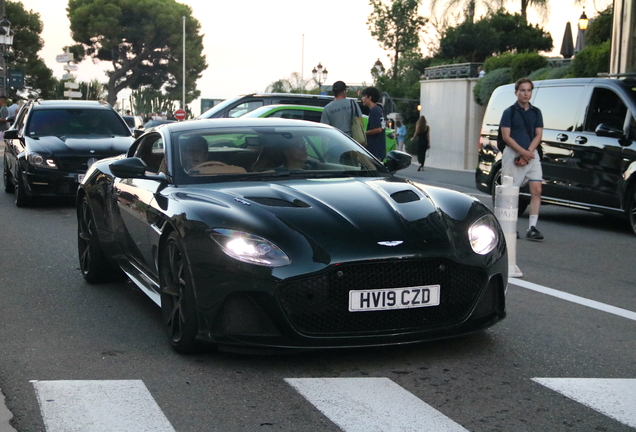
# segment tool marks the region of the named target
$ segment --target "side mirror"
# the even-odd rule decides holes
[[[412,157],[410,154],[400,151],[396,150],[392,150],[386,157],[385,166],[392,174],[398,171],[406,168],[411,165]]]
[[[604,123],[600,123],[595,130],[596,135],[603,137],[615,138],[620,139],[624,137],[624,131],[621,129],[617,129],[608,125]]]
[[[4,139],[17,139],[19,138],[19,134],[17,129],[9,129],[4,132]]]
[[[125,158],[119,159],[108,165],[113,175],[119,178],[141,178],[163,182],[168,180],[168,178],[164,173],[152,174],[146,174],[147,166],[140,158],[134,157],[129,157]]]
[[[135,139],[140,137],[144,132],[144,130],[140,129],[134,129],[133,134],[135,138]]]

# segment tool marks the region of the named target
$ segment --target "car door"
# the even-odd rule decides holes
[[[11,129],[17,131],[18,137],[13,139],[5,139],[4,169],[7,170],[7,174],[11,177],[17,176],[16,175],[18,164],[18,155],[24,152],[25,148],[24,127],[25,120],[27,116],[27,112],[30,111],[30,106],[20,110],[20,111]]]
[[[624,152],[620,138],[614,138],[597,135],[596,130],[601,124],[616,130],[624,131],[630,120],[631,115],[622,96],[614,89],[600,85],[590,87],[588,110],[574,136],[573,154],[570,163],[574,172],[571,182],[571,199],[576,202],[604,208],[620,208],[620,198],[618,192],[618,186],[621,182],[626,162],[623,160]]]
[[[156,227],[153,206],[156,193],[160,187],[160,182],[156,180],[128,178],[129,179],[117,179],[114,184],[114,190],[117,201],[117,207],[122,221],[125,239],[126,254],[131,261],[141,266],[144,271],[156,276],[155,250],[156,240],[154,233]],[[164,148],[162,136],[158,133],[153,133],[143,138],[136,150],[134,156],[142,159],[146,164],[149,172],[158,173],[163,159]]]
[[[586,88],[584,82],[579,84],[565,85],[543,86],[536,89],[532,104],[541,110],[544,124],[542,144],[543,154],[542,162],[543,178],[542,196],[546,199],[570,200],[570,185],[574,177],[581,174],[576,167],[572,165],[573,155],[575,144],[575,126],[581,106],[581,101]]]

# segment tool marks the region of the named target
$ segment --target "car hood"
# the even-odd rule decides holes
[[[125,153],[134,141],[132,137],[104,135],[78,135],[76,136],[62,136],[60,137],[50,136],[35,138],[27,138],[27,147],[29,151],[36,152],[43,155],[66,156],[86,156],[105,157]]]
[[[429,256],[467,259],[459,255],[470,250],[467,238],[467,230],[470,223],[489,211],[477,200],[469,196],[445,189],[431,187],[396,178],[380,179],[351,179],[286,181],[264,185],[232,183],[212,188],[198,187],[176,193],[178,200],[188,200],[190,210],[194,207],[197,215],[209,228],[226,228],[250,232],[273,241],[292,256],[305,250],[312,250],[312,260],[326,263],[345,262],[351,259],[379,259],[399,256],[417,258]],[[216,208],[213,212],[208,211],[211,204]],[[206,214],[215,216],[207,219]]]

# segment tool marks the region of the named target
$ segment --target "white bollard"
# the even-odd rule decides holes
[[[502,185],[496,186],[495,197],[495,214],[501,225],[506,240],[508,256],[509,277],[522,277],[523,275],[516,263],[516,249],[517,231],[519,187],[513,186],[513,178],[505,175],[502,179]]]

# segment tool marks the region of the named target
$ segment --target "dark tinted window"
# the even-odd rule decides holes
[[[26,136],[49,136],[82,135],[94,134],[103,135],[131,136],[130,130],[115,111],[100,109],[64,108],[66,109],[34,109],[28,122]]]
[[[575,129],[576,116],[581,104],[582,97],[585,87],[583,86],[560,86],[558,87],[543,87],[535,89],[534,105],[541,110],[543,116],[544,128],[549,129],[571,131]]]
[[[235,118],[254,110],[255,109],[260,107],[264,104],[262,100],[254,100],[250,101],[244,102],[229,110],[228,117],[232,117]]]
[[[604,88],[595,88],[592,95],[585,126],[586,131],[594,132],[599,124],[604,124],[615,129],[623,130],[627,112],[627,108],[624,103],[614,91]]]

